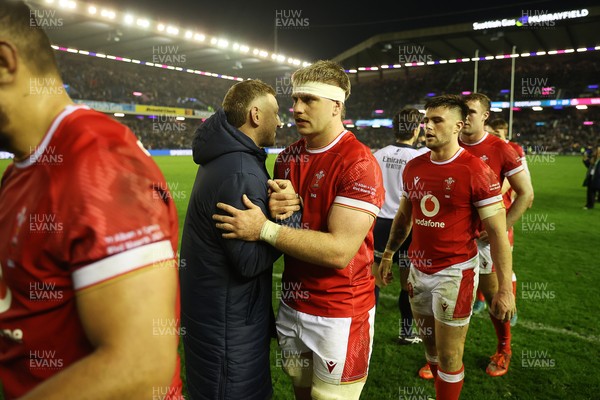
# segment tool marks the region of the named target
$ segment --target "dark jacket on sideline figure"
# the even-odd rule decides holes
[[[241,200],[244,193],[268,215],[267,181],[270,177],[265,167],[266,153],[247,136],[227,122],[222,108],[199,127],[193,141],[193,160],[199,165],[186,216],[182,235],[180,265],[181,305],[181,321],[189,399],[263,400],[270,398],[272,393],[269,352],[271,336],[275,334],[272,306],[272,266],[281,253],[264,242],[248,242],[221,238],[223,232],[216,228],[212,215],[223,212],[215,208],[218,202],[227,203],[239,209],[246,209]]]
[[[584,185],[596,190],[600,190],[600,161],[593,158],[590,160],[584,160],[583,162],[587,169],[586,176],[584,181]]]

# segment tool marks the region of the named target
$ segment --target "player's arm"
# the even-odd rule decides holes
[[[77,292],[76,300],[79,317],[88,339],[94,348],[92,353],[39,385],[20,400],[109,399],[148,399],[153,397],[153,388],[168,388],[174,375],[177,359],[178,337],[173,327],[167,334],[157,334],[153,326],[160,320],[160,326],[175,324],[176,318],[177,274],[174,260],[170,264],[166,262],[131,273],[119,278]]]
[[[492,311],[497,318],[504,321],[509,321],[514,312],[515,306],[515,301],[512,290],[512,254],[506,231],[506,216],[504,207],[501,201],[493,204],[478,208],[478,212],[487,233],[490,246],[492,260],[497,273],[499,289],[492,301]]]
[[[508,179],[504,179],[503,182],[501,190],[501,193],[504,195],[511,187],[509,181],[508,183]]]
[[[242,277],[251,278],[259,275],[272,267],[273,263],[281,256],[281,252],[264,242],[251,242],[240,240],[226,240],[221,242],[224,247],[233,267]],[[268,212],[267,198],[265,184],[257,176],[250,174],[237,174],[222,184],[218,197],[219,202],[243,208],[242,201],[242,194],[247,193],[248,198],[259,208],[262,213],[266,216]],[[219,231],[215,233],[219,236],[222,232]]]
[[[533,202],[534,193],[530,178],[526,171],[523,170],[507,177],[508,182],[516,194],[516,197],[510,208],[506,217],[506,223],[507,229],[511,227],[518,221],[528,208],[530,208]]]
[[[388,241],[379,266],[379,275],[384,285],[384,286],[391,282],[391,270],[393,255],[397,252],[408,236],[412,228],[412,204],[408,198],[403,195],[400,201],[399,207],[392,223],[389,236]]]
[[[223,234],[223,238],[251,241],[263,240],[269,243],[286,254],[307,262],[326,267],[341,269],[345,268],[358,251],[373,223],[375,217],[371,213],[334,204],[330,211],[328,218],[328,231],[324,232],[312,230],[298,229],[279,225],[267,220],[264,214],[244,195],[243,201],[248,210],[240,210],[226,204],[220,204],[216,206],[230,215],[214,215],[213,219],[217,222],[217,227],[227,232]]]

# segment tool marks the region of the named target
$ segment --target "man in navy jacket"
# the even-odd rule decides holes
[[[180,264],[182,333],[184,345],[188,392],[191,399],[231,399],[264,400],[272,396],[269,354],[270,339],[274,334],[274,319],[272,309],[272,265],[282,254],[265,242],[249,242],[222,238],[223,232],[215,227],[212,215],[220,212],[216,206],[220,201],[242,209],[242,196],[246,195],[268,215],[268,185],[269,175],[265,167],[266,152],[261,148],[274,145],[276,129],[280,124],[278,106],[273,88],[258,80],[248,80],[233,85],[225,95],[222,108],[198,127],[193,143],[193,158],[199,167],[192,192],[183,229]]]

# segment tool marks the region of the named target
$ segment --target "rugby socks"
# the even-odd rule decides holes
[[[491,314],[489,314],[495,329],[498,341],[497,348],[497,352],[502,352],[511,353],[511,330],[510,321],[503,322],[498,319]]]
[[[427,362],[429,366],[434,379],[437,379],[438,373],[438,357],[436,356],[430,356],[430,355],[426,353],[425,355],[426,355]]]
[[[447,372],[439,369],[435,380],[436,400],[458,400],[461,392],[464,380],[464,364],[458,371],[452,372]]]
[[[401,318],[401,336],[406,337],[412,336],[413,332],[412,328],[413,320],[412,310],[410,304],[408,291],[401,290],[398,302]]]
[[[482,292],[478,289],[477,292],[477,299],[481,301],[485,301],[485,298]]]

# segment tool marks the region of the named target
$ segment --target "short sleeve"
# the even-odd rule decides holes
[[[334,204],[368,213],[376,218],[385,198],[385,194],[381,169],[373,156],[367,157],[363,156],[349,165],[344,171],[334,200]]]
[[[167,183],[155,162],[130,140],[118,143],[115,147],[97,145],[89,146],[78,156],[75,164],[71,168],[71,180],[65,188],[71,188],[72,195],[62,197],[67,200],[58,208],[67,222],[67,236],[63,244],[73,279],[74,289],[83,289],[151,265],[175,266],[177,261],[178,223],[173,197],[185,193],[176,182]]]
[[[476,165],[471,168],[471,171],[478,171],[471,175],[471,182],[473,197],[473,202],[474,206],[480,208],[492,204],[503,201],[501,190],[501,186],[492,169],[484,162],[479,159],[473,159]]]
[[[522,163],[522,158],[513,147],[508,144],[504,142],[501,142],[501,149],[500,149],[502,157],[502,176],[506,177],[511,176],[525,169]]]

